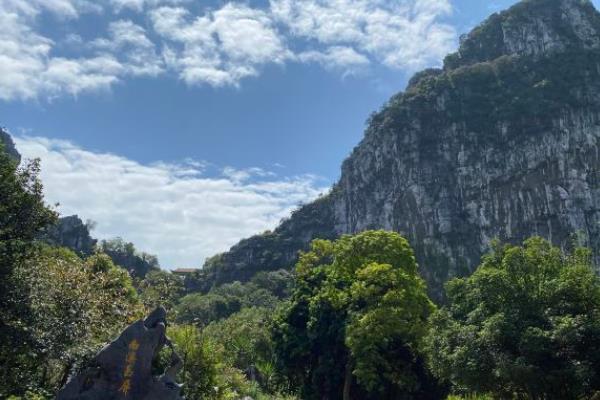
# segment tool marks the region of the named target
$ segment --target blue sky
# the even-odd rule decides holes
[[[141,249],[158,254],[164,267],[199,266],[205,257],[226,249],[241,238],[272,227],[296,205],[310,200],[325,190],[339,177],[340,164],[362,137],[366,118],[393,94],[403,89],[411,74],[425,67],[440,65],[443,55],[456,48],[457,38],[490,14],[516,2],[505,0],[281,0],[240,2],[179,0],[5,0],[0,3],[0,124],[10,129],[25,157],[41,157],[48,201],[61,203],[59,210],[65,214],[77,213],[98,223],[95,234],[100,237],[121,236],[136,243]]]

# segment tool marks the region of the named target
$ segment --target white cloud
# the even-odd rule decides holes
[[[81,11],[89,11],[91,6],[86,1],[68,0],[38,0],[27,2],[16,0],[0,0],[0,82],[0,99],[5,100],[21,99],[52,98],[65,94],[74,95],[84,92],[107,90],[114,84],[127,76],[148,75],[156,75],[162,71],[162,59],[156,54],[154,44],[146,37],[143,29],[129,21],[119,21],[109,24],[108,39],[100,39],[92,42],[92,47],[98,50],[94,53],[77,57],[65,57],[55,54],[56,42],[40,34],[33,29],[40,14],[45,11],[50,11],[62,17],[76,18]],[[72,47],[82,47],[83,38],[75,33],[69,33],[63,43]]]
[[[35,16],[44,11],[48,11],[56,16],[63,18],[77,18],[81,13],[99,12],[102,10],[102,6],[91,0],[0,0],[0,10],[5,13],[13,13],[25,15],[29,17]]]
[[[229,85],[237,85],[242,78],[258,75],[259,66],[269,63],[282,63],[292,56],[272,23],[267,12],[234,3],[229,3],[219,9],[194,18],[186,9],[179,7],[163,7],[153,10],[150,15],[155,31],[168,42],[165,58],[169,66],[177,72],[181,78],[189,84],[208,84],[216,86]]]
[[[272,228],[299,203],[309,201],[325,190],[318,185],[316,177],[304,176],[281,178],[260,168],[241,170],[227,168],[216,177],[208,177],[204,171],[207,164],[189,161],[178,164],[159,163],[146,165],[115,155],[88,151],[68,142],[36,137],[16,137],[17,149],[27,158],[39,157],[42,161],[42,179],[47,202],[61,202],[60,210],[63,215],[78,214],[85,219],[89,218],[98,222],[94,235],[103,238],[120,236],[135,243],[138,248],[158,255],[163,267],[200,266],[204,258],[225,250],[242,238]]]
[[[110,4],[114,7],[116,12],[119,12],[125,9],[129,9],[140,12],[141,11],[148,7],[155,7],[162,4],[178,4],[185,3],[191,0],[110,0]]]
[[[102,51],[106,51],[110,54],[116,54],[122,59],[122,63],[125,69],[134,76],[145,75],[155,76],[163,72],[163,59],[157,55],[154,43],[147,37],[145,29],[129,20],[121,20],[110,23],[108,30],[108,38],[102,38],[94,40],[91,44],[91,46]]]
[[[437,62],[454,47],[456,35],[454,27],[438,22],[439,18],[449,14],[452,10],[449,0],[271,0],[271,10],[275,19],[289,29],[291,35],[309,40],[314,40],[324,46],[350,46],[357,52],[369,55],[379,62],[389,67],[415,69]]]
[[[34,16],[40,13],[44,9],[49,11],[57,15],[65,17],[77,17],[78,13],[76,6],[72,0],[49,0],[45,1],[41,0],[4,0],[0,3],[3,13],[16,13],[30,16]]]
[[[346,75],[368,70],[369,65],[382,64],[389,68],[411,71],[440,62],[444,55],[455,47],[455,29],[439,21],[453,10],[448,0],[271,0],[263,9],[236,2],[228,2],[216,8],[205,8],[201,13],[193,12],[198,8],[189,0],[107,0],[100,2],[85,0],[0,0],[0,100],[47,98],[109,89],[116,83],[131,77],[142,76],[174,75],[191,85],[238,86],[243,79],[259,75],[266,65],[282,65],[289,62],[316,63],[327,69]],[[96,16],[100,26],[108,26],[93,39],[86,38],[74,22],[84,13],[108,11]],[[51,20],[65,25],[65,36],[53,39],[40,33],[39,24],[44,13],[54,16]],[[129,11],[127,20],[113,20],[116,14],[125,9]]]
[[[298,54],[298,59],[303,62],[316,62],[331,70],[341,70],[346,74],[357,72],[365,68],[370,62],[366,56],[357,52],[352,47],[332,46],[323,52],[315,51],[308,51]]]
[[[0,3],[0,62],[0,99],[9,100],[16,98],[26,99],[35,98],[42,94],[51,97],[64,93],[76,94],[82,91],[91,90],[105,89],[117,80],[117,75],[121,70],[120,64],[111,56],[105,55],[87,58],[68,59],[49,55],[55,42],[35,32],[25,22],[31,17],[14,12],[7,12],[1,8],[4,3]]]

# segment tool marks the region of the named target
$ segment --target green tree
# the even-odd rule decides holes
[[[361,398],[366,399],[441,397],[442,393],[424,367],[420,352],[421,338],[427,329],[427,318],[435,307],[426,295],[425,284],[419,276],[413,252],[406,240],[396,233],[380,231],[369,231],[353,236],[345,236],[334,242],[319,240],[313,241],[310,251],[301,255],[296,268],[296,284],[290,301],[281,309],[274,322],[273,337],[278,363],[292,385],[300,389],[303,398],[312,399],[330,398],[337,399]]]
[[[290,296],[294,280],[293,274],[287,270],[281,269],[274,271],[261,271],[252,277],[250,282],[258,288],[267,290],[272,295],[280,299],[286,298]]]
[[[273,347],[269,327],[271,319],[272,309],[252,307],[245,308],[226,319],[211,323],[203,330],[203,334],[222,346],[227,363],[244,372],[251,381],[258,381],[265,390],[272,391],[276,389],[277,378],[274,370]]]
[[[184,390],[186,398],[190,400],[210,399],[214,399],[218,398],[218,391],[214,389],[217,385],[218,352],[213,343],[203,337],[197,327],[190,325],[181,325],[169,327],[168,334],[183,362],[183,367],[179,373],[179,380],[184,383]]]
[[[194,324],[203,327],[214,321],[228,317],[241,309],[241,302],[239,298],[235,297],[228,297],[213,293],[209,293],[205,295],[200,293],[193,293],[182,298],[175,309],[178,323],[183,324]]]
[[[429,362],[434,372],[454,384],[457,389],[478,392],[490,392],[496,397],[525,397],[533,399],[571,399],[586,398],[600,389],[600,281],[592,269],[590,251],[579,248],[571,254],[565,254],[545,240],[536,237],[526,240],[523,246],[495,245],[493,251],[484,258],[482,264],[471,277],[453,280],[447,284],[448,305],[431,316],[432,326],[428,341]]]
[[[244,308],[251,307],[259,307],[274,308],[277,304],[279,300],[267,289],[263,288],[252,282],[243,284],[239,282],[234,282],[213,288],[208,294],[197,293],[193,293],[183,297],[175,308],[178,323],[188,324],[192,323],[201,326],[205,326],[212,322],[227,318],[237,312]]]
[[[159,270],[149,272],[139,285],[140,295],[146,309],[151,310],[162,304],[173,319],[173,309],[179,300],[183,295],[185,291],[183,280],[181,277],[166,271]]]
[[[128,273],[116,267],[106,255],[95,255],[84,261],[71,251],[66,249],[45,247],[27,260],[16,270],[16,275],[20,281],[25,283],[28,289],[28,302],[31,314],[26,330],[32,334],[33,344],[27,350],[28,358],[23,358],[15,369],[21,376],[19,388],[28,389],[42,393],[53,393],[64,384],[71,371],[83,360],[88,359],[108,341],[118,334],[123,327],[141,316],[142,309]]]
[[[38,246],[36,238],[44,229],[56,222],[56,213],[44,204],[42,186],[38,178],[39,172],[39,163],[36,159],[19,168],[16,161],[7,154],[0,144],[0,309],[2,313],[0,320],[0,389],[0,397],[21,384],[22,375],[19,366],[28,361],[29,350],[33,344],[32,334],[27,328],[31,320],[31,313],[29,307],[27,286],[20,280],[15,277],[15,271],[19,265],[36,253]]]

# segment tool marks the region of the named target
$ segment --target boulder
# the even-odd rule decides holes
[[[117,339],[103,348],[83,371],[71,378],[64,388],[60,390],[57,400],[175,400],[183,399],[180,394],[181,388],[175,381],[175,376],[182,363],[166,334],[166,312],[164,308],[160,307],[155,310],[144,320],[137,321],[126,328]],[[171,366],[160,376],[152,376],[152,361],[164,345],[172,349]]]

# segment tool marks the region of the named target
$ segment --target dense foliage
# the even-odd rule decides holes
[[[181,323],[191,323],[206,327],[210,322],[220,320],[228,317],[244,308],[252,307],[273,308],[278,304],[279,300],[288,296],[292,282],[292,276],[288,271],[279,270],[271,272],[262,272],[256,275],[251,281],[246,283],[236,282],[216,287],[206,294],[199,292],[190,294],[182,298],[175,309],[177,316],[177,321]]]
[[[296,287],[288,304],[280,310],[274,325],[274,345],[279,365],[294,387],[298,387],[304,399],[339,398],[419,398],[425,395],[435,397],[442,392],[425,369],[420,350],[421,340],[427,328],[427,317],[435,308],[426,295],[424,282],[419,278],[413,253],[407,241],[396,233],[380,231],[370,231],[353,236],[345,236],[334,242],[317,240],[312,243],[311,251],[302,254],[296,268]]]
[[[245,308],[226,319],[213,322],[205,328],[204,334],[222,346],[223,355],[226,362],[244,373],[250,380],[258,382],[264,389],[272,393],[278,390],[281,383],[275,370],[273,344],[268,326],[271,322],[272,310],[258,307]]]
[[[34,161],[21,168],[17,167],[17,161],[2,150],[2,145],[0,145],[0,309],[2,313],[0,320],[0,366],[0,398],[13,386],[19,384],[23,374],[19,369],[23,362],[31,347],[35,345],[35,338],[28,328],[33,317],[29,302],[27,285],[15,276],[15,271],[23,262],[36,253],[37,249],[35,238],[41,230],[55,221],[56,214],[43,203],[42,185],[38,179],[39,163]]]
[[[41,184],[38,179],[39,165],[35,159],[20,169],[13,160],[0,150],[0,304],[2,311],[0,325],[0,398],[11,394],[23,394],[28,391],[40,393],[53,393],[63,384],[77,363],[88,357],[131,320],[141,314],[136,292],[127,273],[115,267],[107,256],[96,255],[84,260],[68,250],[49,247],[36,241],[42,231],[56,222],[56,213],[44,204]]]
[[[27,372],[19,379],[21,387],[26,383],[29,388],[44,392],[52,393],[64,384],[71,373],[87,359],[92,356],[108,341],[116,336],[123,327],[144,314],[136,292],[127,273],[114,265],[106,255],[94,255],[84,261],[68,249],[44,248],[37,254],[26,261],[16,272],[17,279],[27,284],[31,318],[28,328],[34,339],[33,345],[20,361],[28,368],[23,369],[23,364],[17,369]]]
[[[592,269],[589,250],[579,249],[569,256],[541,238],[533,238],[526,241],[523,246],[496,246],[493,252],[486,256],[478,270],[471,277],[448,282],[447,289],[449,304],[434,315],[428,341],[431,367],[438,376],[445,378],[457,387],[479,392],[490,392],[500,398],[563,399],[586,398],[600,389],[600,281]]]
[[[139,284],[140,293],[140,297],[146,309],[152,310],[161,305],[169,312],[170,318],[174,317],[174,307],[185,293],[183,281],[180,277],[169,272],[161,270],[151,270]]]

